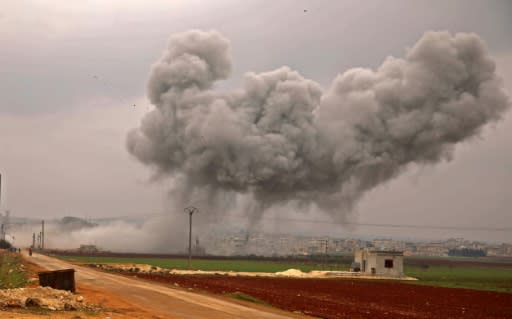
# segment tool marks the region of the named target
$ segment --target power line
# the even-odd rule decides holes
[[[382,228],[398,228],[421,229],[428,229],[451,230],[481,231],[501,231],[505,232],[512,231],[512,227],[486,227],[458,226],[448,225],[444,226],[436,225],[425,225],[403,224],[392,224],[370,223],[360,223],[345,222],[337,224],[341,226],[347,225],[354,226],[381,227]],[[267,218],[263,217],[262,219],[266,220],[270,220],[278,222],[294,222],[307,223],[324,224],[328,224],[333,225],[333,221],[329,220],[297,219],[299,218]]]
[[[403,225],[397,224],[383,224],[361,223],[354,223],[354,225],[368,226],[373,227],[401,228],[424,229],[428,229],[451,230],[455,230],[478,231],[501,231],[505,232],[512,231],[512,228],[500,227],[482,227],[460,226],[450,226],[452,225],[447,226],[425,225],[411,225],[401,224]]]
[[[489,231],[508,232],[512,231],[512,227],[479,227],[467,226],[445,225],[428,225],[408,224],[374,223],[363,223],[345,222],[337,223],[330,220],[303,219],[297,218],[280,218],[266,217],[262,216],[260,220],[279,222],[291,222],[317,224],[326,224],[338,226],[361,226],[365,227],[388,228],[418,229],[456,230],[469,231]],[[164,216],[169,214],[167,213],[155,213],[151,214],[147,214],[146,216]],[[241,216],[229,216],[230,218],[241,219],[247,219],[247,217]],[[132,216],[120,216],[115,218],[134,217]]]

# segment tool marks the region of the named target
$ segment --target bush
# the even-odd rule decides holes
[[[1,239],[0,242],[0,249],[10,249],[12,248],[12,244],[9,242],[3,239]]]
[[[481,249],[462,248],[460,249],[449,249],[448,256],[453,256],[472,257],[482,257],[486,256],[486,251]]]

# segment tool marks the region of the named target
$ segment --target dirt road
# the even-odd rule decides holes
[[[257,306],[251,307],[201,294],[194,293],[157,284],[110,274],[75,265],[53,258],[38,254],[34,254],[27,259],[49,270],[72,268],[76,269],[75,278],[79,290],[82,283],[95,287],[122,299],[147,311],[152,314],[152,318],[176,318],[185,319],[208,318],[216,319],[245,318],[277,319],[294,318],[305,318],[300,316],[275,309]]]

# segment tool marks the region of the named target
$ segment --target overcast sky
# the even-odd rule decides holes
[[[84,217],[143,215],[165,211],[166,182],[151,183],[151,172],[128,154],[125,147],[126,134],[152,107],[145,97],[146,82],[151,64],[156,61],[173,33],[195,28],[218,30],[231,40],[234,68],[232,76],[219,85],[221,89],[237,88],[244,73],[251,71],[261,72],[287,65],[326,87],[336,75],[352,67],[376,67],[389,55],[399,57],[427,31],[474,32],[484,39],[497,63],[497,71],[503,78],[508,92],[512,92],[512,1],[374,1],[370,2],[350,1],[152,1],[119,0],[113,1],[46,1],[6,0],[0,8],[0,169],[3,184],[1,210],[10,209],[13,215],[39,217],[74,215]],[[359,204],[354,215],[354,222],[475,227],[512,227],[512,115],[508,112],[503,121],[485,129],[481,137],[458,146],[453,160],[433,167],[412,167],[406,174],[368,193]],[[462,232],[446,231],[433,232],[440,238],[460,235],[477,239],[512,242],[512,232],[484,231]],[[379,229],[365,229],[366,234],[409,237],[432,235],[432,231],[419,232],[413,229]],[[347,234],[358,234],[355,230],[347,230]]]

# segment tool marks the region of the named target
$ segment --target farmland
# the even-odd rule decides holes
[[[192,262],[192,269],[196,269],[212,271],[226,271],[249,272],[274,272],[283,271],[291,268],[298,269],[304,272],[308,272],[312,270],[347,270],[350,265],[342,263],[337,264],[325,263],[299,262],[273,261],[266,261],[235,259],[217,260],[207,259],[194,259]],[[122,263],[145,264],[171,269],[188,269],[188,259],[184,258],[148,258],[126,257],[111,257],[101,256],[97,257],[89,256],[58,256],[59,258],[73,262],[90,264],[109,263]]]
[[[423,285],[454,288],[463,288],[512,293],[512,264],[508,261],[494,260],[490,262],[484,259],[458,258],[434,258],[416,259],[406,259],[404,267],[406,275],[420,279],[417,281],[408,283]],[[314,270],[348,270],[349,264],[346,258],[337,263],[332,261],[324,262],[316,260],[312,261],[285,260],[259,260],[237,259],[192,259],[192,269],[197,269],[215,271],[266,272],[275,272],[282,271],[292,268],[307,272]],[[171,269],[187,269],[189,260],[185,258],[139,257],[133,255],[132,257],[104,256],[59,256],[59,258],[73,262],[88,264],[113,263],[129,263],[146,264]]]
[[[512,293],[512,269],[508,268],[487,268],[464,266],[449,267],[432,265],[426,269],[418,266],[406,266],[405,270],[408,275],[420,279],[411,283],[416,284],[434,286],[456,288],[464,288]]]
[[[448,258],[433,258],[415,259],[406,259],[405,273],[421,279],[415,283],[390,280],[361,280],[333,278],[328,279],[304,278],[229,276],[214,274],[207,275],[173,274],[163,272],[149,273],[128,271],[116,273],[121,275],[158,283],[175,289],[220,295],[224,298],[270,306],[292,312],[330,319],[355,318],[487,318],[508,318],[512,310],[511,271],[510,263],[497,261]],[[256,271],[271,272],[294,268],[306,271],[314,269],[347,270],[346,259],[342,259],[328,258],[323,262],[317,258],[312,260],[285,258],[260,259],[219,257],[193,259],[192,264],[193,269],[228,271]],[[132,264],[150,264],[159,267],[185,269],[188,265],[188,259],[175,256],[125,255],[121,256],[113,254],[109,256],[60,256],[60,258],[77,263],[88,264],[109,263]]]
[[[242,299],[261,304],[268,304],[274,307],[317,317],[330,319],[361,318],[398,318],[402,319],[425,318],[509,318],[512,311],[512,294],[466,289],[456,289],[415,285],[411,285],[396,281],[335,279],[253,277],[209,275],[205,276],[193,275],[165,275],[138,273],[125,273],[126,276],[136,276],[140,279],[144,279],[175,287],[207,292],[237,299]]]

